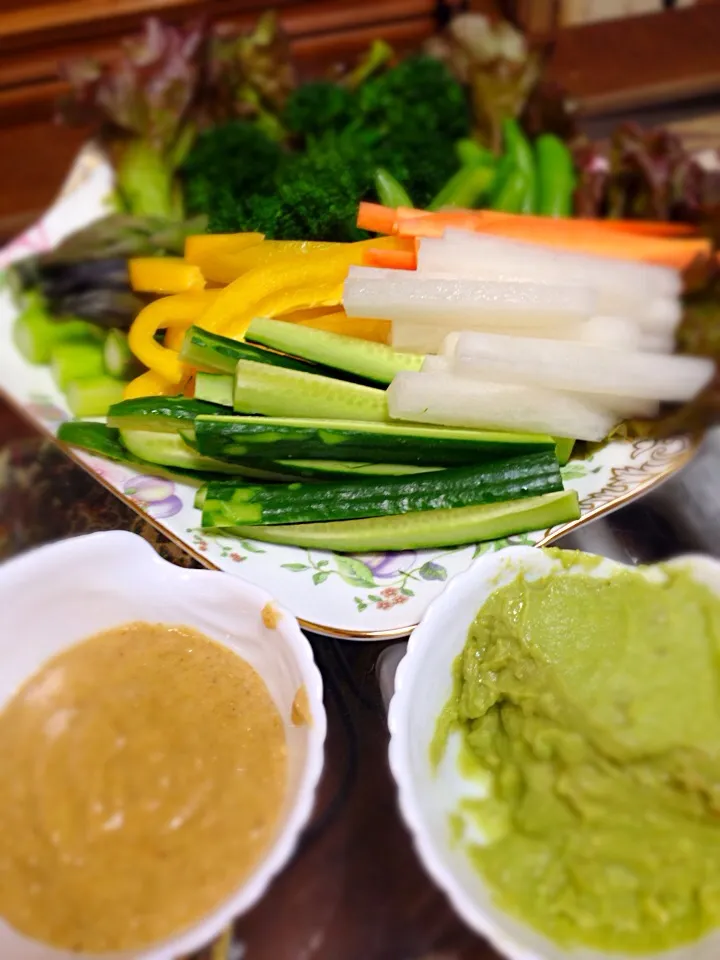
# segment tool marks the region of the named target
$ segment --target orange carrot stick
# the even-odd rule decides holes
[[[416,269],[417,265],[417,257],[415,251],[394,250],[370,248],[364,253],[363,260],[365,265],[390,269],[408,270],[411,271]]]
[[[357,226],[361,229],[383,234],[393,234],[396,221],[396,211],[392,208],[369,202],[363,201],[359,203],[357,222]]]
[[[710,245],[708,239],[672,239],[623,233],[619,231],[585,231],[565,230],[563,224],[549,219],[542,228],[530,229],[528,225],[512,221],[497,222],[481,227],[478,231],[506,238],[538,243],[544,246],[602,256],[615,257],[665,265],[682,271],[697,257],[709,257]]]

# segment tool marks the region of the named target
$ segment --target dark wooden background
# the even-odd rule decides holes
[[[302,70],[319,73],[335,62],[351,59],[374,38],[382,35],[400,51],[419,45],[452,10],[469,9],[509,16],[533,28],[554,33],[555,45],[550,73],[573,91],[587,116],[598,117],[641,106],[720,93],[720,1],[700,0],[690,8],[566,28],[558,27],[560,0],[304,0],[275,0]],[[253,0],[0,0],[0,241],[26,227],[49,204],[88,130],[57,127],[53,122],[54,105],[64,86],[57,76],[58,63],[81,55],[111,58],[120,37],[136,31],[145,16],[154,13],[177,23],[203,14],[227,25],[249,26],[269,4]]]

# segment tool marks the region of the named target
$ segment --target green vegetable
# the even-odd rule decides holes
[[[293,134],[305,140],[309,137],[318,137],[329,131],[341,132],[353,119],[356,107],[353,93],[345,87],[332,82],[321,80],[302,84],[289,95],[282,117],[285,127]]]
[[[186,444],[178,433],[174,432],[165,433],[160,431],[140,429],[120,429],[120,438],[123,445],[131,454],[147,463],[168,467],[212,474],[231,474],[239,476],[250,476],[257,479],[277,479],[276,475],[269,475],[264,471],[254,470],[238,464],[232,464],[200,455]]]
[[[413,206],[412,200],[405,189],[386,169],[379,167],[375,173],[374,181],[378,199],[383,205],[395,208],[400,206],[411,207]]]
[[[384,477],[405,476],[414,474],[444,471],[443,467],[382,463],[363,463],[343,461],[323,460],[280,460],[272,461],[278,469],[305,478],[327,479],[331,478],[346,479],[353,477]]]
[[[214,404],[179,396],[177,397],[147,397],[127,399],[114,403],[108,411],[107,420],[108,426],[128,430],[157,431],[165,433],[176,432],[192,423],[197,416],[218,414],[225,411]]]
[[[493,167],[487,166],[474,165],[461,167],[448,181],[428,205],[428,210],[439,210],[443,208],[476,208],[491,190],[496,179],[496,172]]]
[[[17,316],[13,324],[13,342],[24,359],[31,364],[45,365],[50,363],[53,351],[59,344],[69,342],[86,342],[90,340],[92,329],[89,324],[81,320],[55,321],[49,318],[42,305],[33,301]]]
[[[359,121],[365,129],[377,132],[373,150],[375,165],[385,167],[405,188],[416,204],[424,208],[458,167],[454,151],[455,141],[470,134],[470,118],[467,98],[463,87],[454,79],[446,66],[435,59],[425,55],[416,55],[407,58],[388,71],[371,79],[360,88],[358,95],[360,116]]]
[[[382,516],[477,505],[540,495],[562,489],[562,481],[556,459],[552,452],[542,452],[486,464],[444,471],[441,485],[432,473],[406,476],[317,484],[296,483],[271,486],[239,486],[226,483],[213,483],[209,485],[203,507],[202,527],[222,527],[258,524],[302,523]]]
[[[384,390],[340,380],[243,360],[238,360],[236,367],[233,408],[240,412],[275,417],[331,418],[340,420],[383,421],[388,419],[386,395]]]
[[[114,377],[129,380],[139,375],[143,370],[142,366],[129,349],[127,335],[119,329],[112,329],[108,332],[104,345],[104,362],[107,372]]]
[[[192,366],[204,368],[216,372],[234,374],[237,360],[244,359],[302,371],[310,373],[321,372],[316,366],[278,353],[208,332],[196,326],[191,326],[186,334],[180,354],[182,360]]]
[[[65,65],[65,77],[73,88],[74,102],[66,104],[66,118],[101,121],[103,139],[116,163],[117,194],[125,209],[136,215],[178,219],[182,217],[182,200],[175,178],[175,173],[192,141],[195,129],[194,109],[198,106],[201,84],[206,78],[202,63],[206,50],[203,27],[196,25],[184,30],[151,18],[146,21],[144,35],[123,42],[121,55],[103,62],[84,60]]]
[[[274,189],[274,178],[282,157],[281,147],[251,122],[234,120],[208,129],[197,138],[181,169],[186,205],[189,211],[208,214],[210,231],[255,229],[251,223],[250,198],[256,195],[271,194]]]
[[[502,124],[505,153],[503,159],[504,176],[498,178],[498,192],[493,199],[492,208],[498,210],[529,214],[535,213],[536,204],[536,177],[535,160],[531,146],[516,120],[506,118]]]
[[[105,375],[93,376],[67,382],[64,388],[66,400],[71,413],[76,417],[96,417],[105,416],[112,405],[119,402],[122,398],[126,383],[113,377]]]
[[[472,138],[462,138],[455,142],[455,150],[458,160],[462,166],[495,166],[497,162],[497,157],[490,150],[483,146],[476,140]]]
[[[202,473],[150,464],[129,452],[120,441],[118,430],[110,428],[102,423],[74,420],[61,423],[57,433],[57,439],[68,445],[80,448],[108,459],[135,467],[150,468],[152,473],[188,484],[207,484],[210,475],[206,472]]]
[[[51,367],[54,378],[60,389],[64,391],[68,384],[72,381],[89,378],[94,378],[105,374],[103,351],[102,344],[90,341],[85,342],[74,342],[60,343],[53,347],[51,358]]]
[[[562,438],[558,438],[556,441],[556,446],[555,451],[558,461],[561,466],[565,465],[569,460],[576,442],[574,439]]]
[[[342,421],[240,416],[200,417],[194,421],[194,430],[182,433],[202,454],[235,461],[257,459],[273,460],[296,459],[339,460],[441,466],[463,466],[516,454],[555,448],[552,438],[539,435],[405,425]]]
[[[300,90],[289,99],[285,113],[303,141],[302,151],[284,153],[277,160],[277,146],[256,127],[247,132],[242,145],[234,151],[226,146],[222,127],[201,137],[183,169],[188,210],[209,213],[211,231],[261,230],[268,238],[354,241],[367,235],[355,226],[358,201],[375,196],[375,173],[380,166],[402,185],[417,204],[426,205],[455,170],[454,142],[469,133],[469,113],[464,91],[444,65],[427,56],[416,56],[366,80],[358,89],[337,94],[325,85],[314,85],[306,95]],[[332,123],[320,125],[312,110],[332,116]],[[208,149],[200,156],[200,142]]]
[[[538,203],[537,208],[539,214],[554,217],[568,217],[572,215],[572,203],[575,180],[573,159],[567,146],[557,137],[551,134],[542,134],[536,141]]]
[[[278,320],[255,317],[245,335],[248,340],[323,365],[323,373],[331,368],[377,383],[390,384],[395,374],[403,370],[419,370],[424,358],[420,355],[396,351],[387,345]]]
[[[564,491],[509,502],[443,510],[425,511],[388,517],[306,524],[236,527],[229,530],[236,536],[274,543],[351,553],[364,552],[395,551],[450,546],[496,539],[528,531],[539,530],[577,519],[580,515],[576,491]]]
[[[234,380],[233,375],[222,373],[212,373],[197,371],[195,375],[194,396],[196,400],[203,401],[217,405],[232,408],[233,404]]]
[[[512,170],[503,177],[499,184],[498,189],[493,196],[491,206],[493,210],[509,213],[518,213],[527,212],[528,201],[530,196],[526,177],[519,171]]]

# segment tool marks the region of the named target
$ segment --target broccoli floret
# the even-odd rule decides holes
[[[272,191],[274,178],[283,154],[280,146],[252,123],[245,121],[232,121],[208,130],[199,136],[183,165],[182,171],[187,209],[193,213],[208,213],[212,230],[218,231],[217,221],[229,218],[228,208],[237,206],[246,197]]]
[[[470,133],[471,125],[470,111],[465,92],[443,63],[423,55],[409,58],[385,73],[373,78],[361,87],[358,96],[360,113],[364,124],[379,131],[376,159],[378,164],[387,168],[406,188],[417,205],[425,206],[458,167],[453,145],[456,140]]]
[[[306,83],[295,89],[288,99],[283,115],[283,122],[287,130],[304,138],[321,136],[326,133],[344,129],[351,121],[355,112],[354,94],[347,89],[327,81],[316,81]]]
[[[335,241],[353,241],[368,236],[355,225],[358,201],[372,193],[375,163],[372,153],[365,139],[346,131],[340,134],[329,133],[309,143],[306,152],[289,158],[282,166],[277,181],[277,193],[282,208],[275,229],[275,236],[284,239],[301,239],[309,237],[320,240]]]

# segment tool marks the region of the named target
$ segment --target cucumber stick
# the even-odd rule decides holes
[[[58,386],[63,392],[71,381],[101,376],[105,374],[105,369],[102,344],[89,341],[87,342],[70,342],[57,344],[52,350],[51,363],[51,371]]]
[[[107,375],[98,376],[71,381],[65,385],[65,397],[71,413],[76,417],[105,417],[112,406],[122,400],[126,382]]]
[[[152,464],[130,453],[119,440],[119,430],[107,427],[104,423],[75,420],[62,422],[59,426],[57,436],[60,441],[66,444],[126,465],[132,466],[155,475],[166,477],[185,483],[198,486],[207,484],[211,475],[207,472],[200,472]]]
[[[194,396],[196,400],[204,401],[233,409],[234,378],[229,374],[197,371],[195,377]]]
[[[243,413],[276,417],[325,418],[348,420],[382,422],[388,419],[385,391],[368,386],[243,360],[239,360],[236,365],[234,399],[234,409]]]
[[[199,416],[184,434],[187,441],[202,454],[232,462],[257,459],[272,460],[338,460],[435,466],[467,466],[479,462],[548,449],[554,450],[554,440],[549,436],[421,426],[325,420],[214,416]]]
[[[107,373],[114,377],[122,379],[131,379],[141,374],[144,368],[133,354],[129,347],[127,334],[123,330],[112,329],[108,332],[104,345],[104,362]]]
[[[149,464],[211,474],[229,474],[259,480],[292,480],[293,477],[242,464],[230,464],[199,455],[186,445],[178,433],[164,433],[155,431],[120,429],[120,438],[123,445],[131,454]]]
[[[191,326],[186,334],[180,353],[181,359],[192,366],[214,372],[233,374],[238,360],[248,360],[274,366],[311,373],[322,372],[317,366],[267,349],[206,331],[196,326]]]
[[[443,472],[442,483],[430,473],[407,477],[388,477],[318,485],[298,483],[255,486],[218,482],[209,485],[203,507],[202,526],[207,528],[261,524],[307,523],[325,520],[346,520],[470,506],[542,495],[562,489],[562,478],[553,452],[542,452]]]
[[[263,318],[255,318],[246,333],[246,339],[278,350],[382,384],[389,384],[397,373],[404,370],[420,370],[423,359],[422,355],[398,352],[386,345],[336,333],[316,329],[288,322]]]
[[[50,363],[54,348],[61,343],[74,342],[91,342],[97,333],[97,329],[87,322],[82,320],[55,321],[48,316],[41,305],[33,301],[18,315],[13,324],[12,337],[17,350],[26,361],[32,364],[45,365]]]
[[[114,403],[108,411],[108,426],[116,428],[147,431],[155,430],[163,433],[176,432],[192,423],[198,415],[211,415],[226,411],[219,406],[199,400],[182,397],[160,397],[133,398]]]
[[[403,476],[442,471],[445,467],[433,466],[422,466],[406,464],[378,463],[366,463],[326,460],[279,460],[273,462],[277,469],[296,474],[298,477],[324,479],[349,479],[353,477],[386,477]]]
[[[547,528],[577,519],[580,515],[577,492],[570,490],[506,502],[441,510],[434,510],[384,517],[318,523],[265,526],[250,525],[231,528],[234,535],[266,542],[339,552],[369,552],[432,548],[475,543]]]

